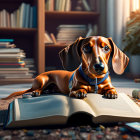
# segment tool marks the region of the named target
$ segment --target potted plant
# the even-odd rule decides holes
[[[128,21],[125,35],[123,41],[123,51],[129,55],[130,61],[130,65],[129,63],[130,68],[130,72],[134,75],[140,75],[140,11],[138,11],[136,12],[131,14],[130,20]]]

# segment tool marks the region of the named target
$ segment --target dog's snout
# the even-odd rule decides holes
[[[98,63],[100,64],[96,64],[93,66],[96,72],[100,73],[101,72],[104,70],[104,64],[102,63]]]

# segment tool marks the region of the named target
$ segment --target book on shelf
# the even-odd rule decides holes
[[[11,62],[5,63],[7,62],[0,62],[0,68],[18,68],[25,67],[25,62],[24,61],[20,61],[16,63]]]
[[[30,8],[31,10],[30,4],[27,4],[26,8],[26,12],[25,16],[26,14],[25,19],[24,26],[25,28],[29,28],[29,24],[30,20],[29,22],[30,18],[30,13],[29,15],[30,11]],[[38,27],[35,25],[35,26],[33,24],[34,28]],[[36,13],[35,13],[36,15],[38,14]],[[34,16],[35,16],[35,15],[34,14]]]
[[[49,11],[54,11],[54,4],[55,6],[54,0],[46,0],[45,7],[46,10]]]
[[[64,3],[62,9],[63,7],[62,11],[67,11],[65,12],[71,11],[71,4],[72,4],[71,0],[66,0],[62,3]]]
[[[51,32],[50,36],[54,44],[57,44],[57,42],[54,34],[52,33]]]
[[[47,11],[71,11],[71,0],[46,0],[45,5],[46,12]]]
[[[6,27],[10,28],[8,27],[15,28],[36,28],[37,26],[37,8],[36,6],[32,6],[29,4],[23,2],[23,4],[22,2],[18,9],[17,8],[14,12],[10,13],[5,10],[7,9],[3,9],[1,12],[0,10],[0,27]]]
[[[87,1],[88,0],[82,0],[83,6],[85,11],[91,11],[91,9]]]
[[[0,39],[0,43],[10,43],[14,41],[14,39]]]
[[[70,44],[72,43],[80,36],[84,37],[86,34],[87,30],[87,26],[85,25],[59,25],[57,29],[58,31],[56,38],[57,38],[57,42],[59,43],[63,43]]]
[[[26,96],[25,94],[24,98],[19,99],[15,99],[14,101],[10,103],[9,108],[7,120],[5,126],[7,128],[26,127],[54,125],[63,125],[67,123],[70,119],[76,117],[79,113],[79,117],[82,117],[82,115],[85,115],[91,119],[91,123],[104,123],[125,122],[129,122],[140,121],[140,107],[131,99],[125,94],[123,93],[119,93],[117,99],[108,99],[103,97],[103,95],[99,94],[92,93],[88,93],[87,98],[83,99],[79,99],[73,98],[63,95],[57,94],[59,95],[49,95],[37,97],[33,97],[25,98]]]
[[[22,68],[17,68],[19,69],[15,68],[0,68],[0,73],[4,73],[5,70],[7,73],[13,73],[17,72],[17,73],[21,72],[21,73],[30,71],[29,70],[29,68],[24,68],[26,67]]]
[[[96,36],[98,33],[98,26],[96,25],[88,24],[88,29],[87,33],[85,37],[94,36]]]
[[[0,58],[10,58],[8,59],[13,58],[25,58],[25,53],[21,52],[23,53],[19,52],[21,53],[8,53],[0,54]]]
[[[44,43],[47,44],[53,44],[53,41],[51,37],[47,31],[46,31],[44,35]]]
[[[90,25],[59,25],[57,29],[58,31],[56,38],[57,43],[64,43],[69,44],[74,42],[79,36],[86,37],[94,35],[97,35],[98,30],[97,25],[93,25],[89,24]]]
[[[89,0],[89,3],[91,11],[96,11],[97,5],[96,1],[97,2],[96,0]]]
[[[33,11],[32,9],[33,12],[32,13],[33,20],[32,21],[32,28],[36,28],[37,26],[37,7],[35,6],[32,7]]]
[[[0,39],[0,75],[1,79],[8,79],[15,78],[13,79],[20,78],[32,78],[34,72],[33,71],[34,64],[30,65],[30,66],[25,63],[28,63],[29,59],[26,60],[25,57],[26,59],[26,53],[22,50],[19,48],[13,48],[13,44],[12,46],[13,43],[15,47],[16,45],[12,42],[15,40],[11,39]]]
[[[78,1],[77,2],[77,3],[75,7],[75,10],[78,11],[95,11],[97,6],[96,0],[80,0]]]
[[[0,46],[0,54],[4,53],[8,53],[6,54],[11,53],[11,54],[14,53],[19,53],[23,51],[24,50],[22,50],[18,48],[5,48]]]

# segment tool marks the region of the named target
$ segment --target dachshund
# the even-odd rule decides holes
[[[34,80],[31,88],[27,90],[12,93],[12,94],[7,97],[2,99],[7,99],[30,92],[35,95],[41,95],[46,88],[51,84],[53,84],[57,87],[56,91],[60,93],[67,94],[71,97],[79,98],[82,99],[86,97],[87,93],[95,92],[103,95],[107,98],[113,99],[117,98],[117,94],[116,89],[112,86],[108,68],[108,62],[111,55],[112,61],[112,65],[114,72],[118,74],[122,74],[127,66],[129,61],[129,59],[115,44],[111,38],[107,38],[100,36],[91,36],[86,38],[79,37],[76,41],[59,52],[60,59],[62,63],[63,67],[67,70],[57,70],[45,72],[37,76]]]

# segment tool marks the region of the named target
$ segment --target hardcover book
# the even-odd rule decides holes
[[[123,93],[119,93],[117,99],[110,99],[104,98],[104,96],[99,94],[89,93],[85,99],[81,99],[71,98],[67,96],[63,95],[50,95],[35,97],[16,99],[12,102],[10,103],[8,117],[6,125],[7,128],[24,127],[50,125],[62,125],[67,123],[69,118],[73,116],[73,118],[76,114],[81,113],[89,115],[92,119],[91,119],[93,123],[102,123],[125,122],[133,122],[135,121],[140,122],[140,107],[131,99],[125,94]]]

